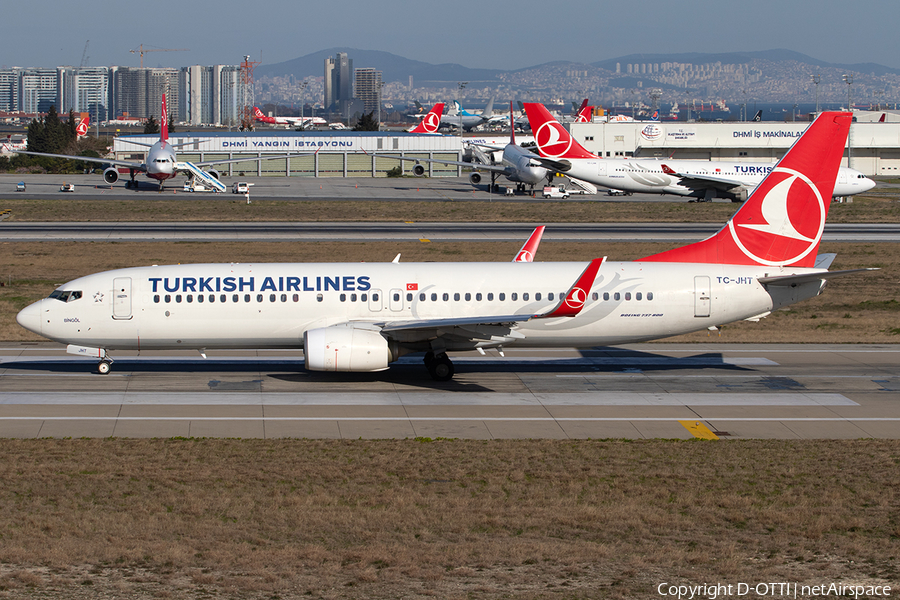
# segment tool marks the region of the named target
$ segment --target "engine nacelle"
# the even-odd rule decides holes
[[[211,169],[207,171],[208,174],[218,180],[220,180],[220,174],[217,170],[213,169]]]
[[[476,185],[480,183],[482,179],[481,173],[477,172],[472,172],[469,176],[469,180],[471,184]]]
[[[424,176],[425,172],[425,168],[423,165],[419,164],[415,164],[412,170],[414,175],[418,177]]]
[[[392,353],[387,339],[377,331],[344,325],[308,330],[304,334],[305,369],[316,371],[365,372],[381,371],[388,368],[388,363],[397,357]]]
[[[103,171],[103,177],[107,184],[113,184],[117,182],[119,178],[119,174],[116,167],[109,167]]]

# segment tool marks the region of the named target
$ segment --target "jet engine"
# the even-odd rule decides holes
[[[388,368],[388,363],[396,359],[399,355],[396,347],[391,348],[392,344],[376,330],[359,328],[349,325],[338,325],[310,330],[304,332],[305,369],[316,371],[369,372],[384,370]]]
[[[415,164],[412,170],[414,175],[418,177],[424,176],[425,172],[425,167],[419,163]]]
[[[221,179],[220,174],[217,170],[213,169],[211,169],[207,171],[208,174],[218,180],[220,180]]]
[[[113,184],[117,182],[119,178],[119,174],[116,167],[109,167],[103,171],[103,177],[107,184]]]
[[[482,179],[481,173],[477,172],[472,172],[469,176],[469,180],[471,184],[476,185],[480,183]]]

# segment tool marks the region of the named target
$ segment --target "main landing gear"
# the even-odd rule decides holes
[[[424,359],[425,366],[428,370],[431,377],[437,381],[447,381],[451,380],[455,372],[453,364],[445,352],[436,354],[432,352],[426,352]]]

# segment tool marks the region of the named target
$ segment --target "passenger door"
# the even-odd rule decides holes
[[[132,289],[132,282],[130,277],[122,277],[113,279],[113,318],[119,320],[127,320],[132,318],[132,302],[131,297]]]

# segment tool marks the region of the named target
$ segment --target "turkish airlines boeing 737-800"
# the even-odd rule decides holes
[[[610,262],[601,257],[588,262],[438,263],[192,264],[126,268],[82,277],[63,285],[16,316],[20,326],[66,345],[70,353],[97,358],[101,374],[110,371],[112,350],[262,348],[302,349],[309,370],[370,372],[382,370],[404,353],[425,352],[425,364],[435,379],[449,380],[454,370],[447,351],[515,347],[588,347],[649,340],[700,330],[742,319],[757,319],[778,308],[818,295],[828,278],[851,271],[827,272],[832,256],[816,256],[852,115],[829,111],[815,121],[720,232],[700,242],[630,262]]]
[[[529,120],[539,152],[546,158],[569,162],[569,168],[561,171],[567,176],[612,189],[635,193],[669,194],[692,197],[708,201],[716,196],[742,202],[774,167],[774,163],[735,163],[704,161],[601,158],[583,148],[541,103],[524,103],[524,108]],[[832,193],[833,198],[858,194],[872,189],[876,184],[859,171],[841,166]]]

